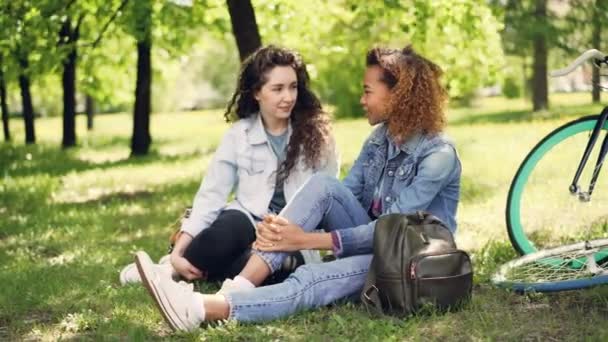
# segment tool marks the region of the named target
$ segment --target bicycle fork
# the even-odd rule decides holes
[[[582,202],[589,202],[602,166],[604,160],[608,151],[608,131],[603,140],[598,157],[587,192],[582,192],[580,187],[578,184],[580,177],[596,142],[599,137],[601,130],[608,118],[608,107],[604,108],[597,121],[586,147],[581,160],[577,169],[572,183],[569,187],[570,194],[577,195]]]

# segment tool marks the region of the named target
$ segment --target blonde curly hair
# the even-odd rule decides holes
[[[390,135],[400,141],[404,141],[413,134],[420,132],[427,134],[435,134],[442,131],[446,122],[444,111],[448,97],[445,88],[439,83],[443,72],[439,66],[427,59],[417,54],[410,45],[401,50],[382,48],[374,48],[367,52],[366,66],[379,66],[383,71],[381,81],[389,87],[391,95],[387,108],[389,114],[387,122]]]

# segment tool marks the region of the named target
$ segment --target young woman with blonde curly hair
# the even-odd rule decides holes
[[[214,295],[202,295],[153,271],[146,253],[135,254],[140,273],[146,279],[145,284],[169,324],[176,330],[193,330],[203,321],[231,318],[238,321],[262,321],[286,316],[300,310],[323,306],[341,298],[358,296],[363,286],[372,256],[373,234],[376,221],[381,215],[425,210],[440,218],[452,231],[456,231],[456,212],[459,199],[461,167],[454,145],[441,133],[445,125],[444,108],[447,96],[440,82],[442,71],[436,64],[421,56],[409,46],[401,50],[377,48],[368,51],[361,103],[370,124],[377,126],[365,142],[359,155],[349,173],[342,182],[323,175],[314,175],[277,216],[268,217],[257,225],[256,251],[241,274],[231,281],[227,281],[219,293]],[[304,265],[279,284],[254,288],[279,267],[287,252],[307,249],[332,250],[338,259],[330,262]],[[326,233],[311,233],[315,228],[322,228]]]

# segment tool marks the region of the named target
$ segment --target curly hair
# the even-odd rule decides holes
[[[277,66],[291,66],[295,71],[297,78],[297,89],[298,93],[295,105],[290,116],[292,128],[292,134],[288,143],[285,161],[280,166],[277,175],[278,179],[282,181],[287,178],[299,159],[303,157],[305,164],[310,168],[315,169],[319,167],[323,154],[324,147],[328,144],[331,131],[329,116],[324,112],[320,101],[314,93],[309,89],[309,77],[306,66],[297,52],[270,45],[258,49],[243,62],[235,91],[225,111],[224,116],[227,122],[232,122],[255,115],[259,112],[260,107],[254,96],[267,81],[267,73]]]
[[[389,114],[387,122],[389,134],[403,141],[416,132],[422,132],[428,134],[435,134],[442,131],[446,121],[444,111],[447,100],[447,92],[440,82],[443,72],[439,66],[427,59],[417,54],[410,45],[401,50],[382,48],[374,48],[367,52],[366,66],[378,66],[383,70],[381,81],[389,87],[391,94],[387,109]]]

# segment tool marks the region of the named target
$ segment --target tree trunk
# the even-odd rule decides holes
[[[62,44],[69,46],[69,53],[62,62],[63,66],[62,80],[63,92],[63,129],[62,148],[72,147],[76,145],[76,132],[75,115],[76,101],[75,97],[76,89],[76,69],[77,55],[76,42],[78,38],[78,29],[73,30],[69,17],[63,24],[60,34]]]
[[[85,108],[87,119],[87,130],[91,131],[92,129],[93,131],[94,124],[94,120],[93,122],[95,111],[95,103],[93,97],[87,94],[86,96],[85,94]]]
[[[536,0],[536,6],[535,13],[537,22],[543,25],[542,29],[537,31],[533,40],[534,48],[533,77],[533,111],[548,109],[549,105],[548,100],[547,64],[548,53],[547,48],[546,33],[544,30],[547,19],[546,0]]]
[[[232,25],[232,29],[239,52],[241,62],[242,61],[261,46],[261,40],[255,16],[255,13],[250,0],[227,0],[228,7]]]
[[[137,42],[138,59],[137,62],[137,75],[135,96],[133,131],[131,145],[131,156],[147,155],[151,142],[151,138],[149,130],[150,115],[151,87],[152,78],[151,67],[151,37],[145,39]]]
[[[11,140],[10,132],[9,127],[9,115],[7,103],[6,99],[7,95],[6,90],[6,81],[4,77],[4,73],[2,67],[2,61],[0,58],[0,106],[2,113],[2,117],[4,137],[7,142]]]
[[[34,112],[30,90],[30,80],[27,74],[29,63],[27,55],[19,58],[20,72],[19,83],[22,101],[22,109],[25,127],[25,140],[26,144],[32,144],[36,142],[34,124]]]
[[[606,0],[596,0],[595,12],[592,21],[593,28],[592,29],[592,47],[601,51],[601,25],[602,23],[600,19],[601,12],[599,12],[603,10],[600,5]],[[600,70],[596,67],[592,67],[592,103],[599,103],[601,98],[600,85]]]

